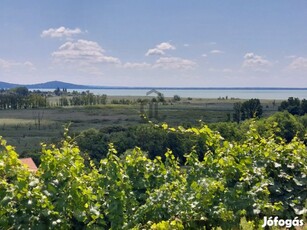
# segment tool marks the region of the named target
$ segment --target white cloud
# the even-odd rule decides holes
[[[150,65],[151,67],[155,69],[157,68],[164,69],[183,70],[192,69],[196,66],[196,62],[186,59],[185,59],[178,57],[159,57],[154,64]],[[154,48],[148,50],[145,55],[148,56],[154,55],[161,56],[165,55],[165,51],[170,50],[174,50],[177,48],[176,47],[168,42],[162,42],[154,47]],[[189,44],[184,44],[185,48],[189,46]],[[147,64],[146,67],[150,67]]]
[[[164,51],[157,48],[152,48],[154,49],[149,49],[145,55],[147,56],[158,55],[163,55],[166,53]]]
[[[209,55],[205,54],[200,55],[205,58],[208,57],[208,56]]]
[[[307,70],[307,58],[302,57],[298,57],[296,58],[292,61],[288,67],[290,68],[288,69],[295,70]]]
[[[110,56],[106,56],[105,53],[104,49],[97,43],[92,41],[84,40],[79,40],[75,42],[69,41],[60,46],[58,50],[52,53],[52,57],[55,58],[55,61],[63,62],[68,63],[77,63],[86,65],[87,64],[110,63],[116,64],[120,64],[120,60],[117,58]]]
[[[135,69],[135,68],[137,69],[141,69],[150,68],[151,66],[151,64],[145,62],[141,63],[136,63],[136,62],[134,63],[128,62],[123,65],[124,68],[128,68]]]
[[[196,65],[196,63],[190,60],[176,57],[160,57],[153,66],[154,68],[171,69],[193,69]]]
[[[156,55],[163,55],[166,53],[163,51],[168,50],[175,50],[176,48],[176,47],[167,42],[163,42],[157,45],[155,46],[157,47],[148,50],[145,55],[147,56]]]
[[[30,61],[23,62],[19,62],[8,60],[0,59],[0,69],[2,69],[6,71],[9,71],[16,68],[26,68],[28,70],[34,70],[36,69],[33,63],[29,62]]]
[[[45,30],[41,33],[41,37],[49,37],[54,38],[69,37],[82,33],[82,31],[78,28],[72,29],[66,28],[62,26],[58,28],[51,28],[47,30]]]
[[[246,53],[244,56],[244,60],[242,66],[245,68],[249,68],[258,71],[263,71],[268,67],[272,65],[272,63],[263,57],[255,54],[253,53]]]
[[[28,61],[27,61],[23,63],[23,65],[31,70],[36,70],[36,68],[33,63],[32,63]]]
[[[213,54],[223,54],[224,52],[220,50],[214,49],[216,50],[211,50],[210,53]]]
[[[53,52],[51,55],[55,64],[59,67],[71,71],[83,72],[88,74],[97,75],[103,75],[101,67],[102,64],[119,64],[121,63],[119,59],[115,57],[105,55],[105,51],[97,42],[85,40],[78,40],[76,41],[68,41],[59,47],[57,51]]]
[[[161,50],[175,50],[176,49],[175,46],[171,45],[170,43],[165,42],[161,43],[155,47]]]

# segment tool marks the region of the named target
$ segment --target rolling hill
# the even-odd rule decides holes
[[[63,89],[61,88],[72,89],[96,89],[100,87],[90,86],[80,85],[69,83],[58,81],[50,81],[50,82],[34,84],[17,84],[4,82],[0,82],[0,89],[8,89],[23,86],[27,87],[29,89],[54,89],[58,88]]]

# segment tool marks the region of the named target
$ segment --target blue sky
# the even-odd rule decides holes
[[[34,1],[1,0],[0,5],[0,81],[16,83],[35,83],[58,80],[80,84],[118,86],[235,87],[257,86],[262,87],[307,87],[307,1],[303,0],[249,0],[219,0],[215,1],[201,0],[184,1],[180,0],[136,0],[90,1],[72,0]]]

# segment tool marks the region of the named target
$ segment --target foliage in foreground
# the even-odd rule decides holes
[[[200,128],[185,129],[181,127],[177,129],[170,128],[165,124],[160,127],[170,132],[201,137],[204,141],[205,153],[199,153],[195,148],[185,155],[187,163],[182,168],[170,150],[166,152],[164,161],[159,157],[151,160],[137,147],[121,158],[112,144],[109,145],[109,151],[106,158],[100,161],[98,168],[91,162],[90,167],[86,166],[78,148],[67,134],[59,147],[42,145],[42,154],[40,167],[36,174],[30,173],[20,162],[14,148],[1,139],[0,154],[0,225],[2,229],[24,229],[28,228],[35,229],[167,229],[198,229],[220,227],[224,229],[238,228],[243,217],[253,226],[258,227],[264,216],[278,216],[285,219],[292,219],[297,216],[302,218],[306,215],[307,183],[307,150],[303,142],[296,138],[287,143],[274,135],[274,126],[270,137],[261,137],[252,124],[249,130],[246,139],[243,143],[225,141],[218,133],[212,131],[205,125]],[[204,154],[203,160],[199,160],[199,154]]]

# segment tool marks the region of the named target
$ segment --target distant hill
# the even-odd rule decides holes
[[[25,85],[30,89],[54,89],[58,88],[63,89],[61,88],[72,89],[93,89],[98,87],[90,86],[80,85],[69,83],[58,81],[50,81],[50,82],[35,84],[29,85]]]
[[[3,82],[0,81],[0,89],[4,89],[13,88],[18,86],[18,84],[15,84]]]
[[[19,84],[15,84],[4,82],[0,82],[0,89],[8,89],[23,86],[27,87],[29,89],[54,89],[58,88],[63,89],[63,88],[70,89],[96,89],[100,87],[90,86],[80,85],[74,84],[58,81],[50,81],[50,82],[34,84],[25,84],[27,85]]]

